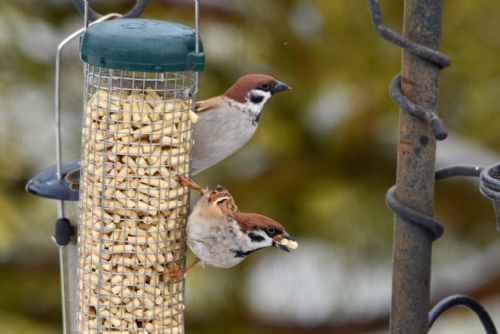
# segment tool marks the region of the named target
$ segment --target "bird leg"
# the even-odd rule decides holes
[[[204,189],[190,178],[185,176],[179,176],[179,178],[178,178],[181,185],[197,191],[200,192],[201,196],[205,195],[204,194]]]
[[[201,261],[199,258],[195,258],[195,259],[188,267],[184,268],[173,268],[177,266],[173,265],[168,267],[168,270],[164,272],[164,280],[165,282],[169,282],[176,281],[183,277],[187,272],[189,270],[196,266]]]

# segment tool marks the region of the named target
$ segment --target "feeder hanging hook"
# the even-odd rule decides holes
[[[136,18],[140,16],[144,11],[148,3],[148,0],[136,0],[135,4],[127,13],[123,14],[122,18]],[[77,9],[80,14],[84,15],[85,11],[85,6],[84,2],[89,2],[82,0],[71,0]],[[88,18],[90,22],[94,21],[103,16],[98,13],[89,6],[88,9]]]

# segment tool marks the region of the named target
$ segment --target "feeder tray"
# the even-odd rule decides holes
[[[66,162],[62,167],[61,174],[61,180],[56,179],[56,166],[47,169],[31,179],[26,185],[26,190],[34,195],[51,199],[54,199],[66,201],[78,201],[79,197],[79,194],[77,190],[72,188],[71,183],[64,177],[70,172],[80,169],[80,160],[74,160]]]

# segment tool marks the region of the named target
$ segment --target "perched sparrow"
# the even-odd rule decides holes
[[[198,102],[195,109],[200,120],[194,125],[193,136],[195,143],[192,149],[192,173],[196,174],[216,164],[234,153],[250,140],[257,128],[263,107],[273,94],[290,89],[288,85],[281,82],[268,75],[258,74],[249,74],[240,78],[222,95]]]
[[[185,269],[167,272],[170,279],[177,279],[199,262],[205,263],[214,267],[227,268],[235,266],[250,254],[260,249],[273,246],[289,252],[298,247],[297,243],[284,229],[282,225],[272,219],[265,216],[253,213],[244,213],[239,211],[232,196],[227,190],[220,186],[210,190],[205,190],[188,178],[180,177],[181,184],[200,192],[201,196],[188,218],[187,227],[187,244],[197,258],[194,263]]]
[[[262,74],[248,74],[237,80],[224,94],[196,103],[195,111],[199,117],[198,122],[194,124],[193,137],[195,142],[192,149],[192,174],[194,175],[218,163],[237,151],[250,140],[257,128],[263,107],[273,94],[290,89],[288,85],[277,80],[270,76]],[[78,190],[79,185],[80,169],[67,172],[66,179],[70,184],[72,190]],[[63,166],[75,162],[71,161],[63,163]]]

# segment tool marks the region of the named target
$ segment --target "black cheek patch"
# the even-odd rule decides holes
[[[231,251],[237,259],[238,258],[244,258],[252,253],[254,251],[246,251],[231,249]]]
[[[264,241],[264,237],[263,237],[260,235],[256,233],[250,232],[248,235],[249,238],[254,242],[259,242]]]
[[[264,96],[257,95],[253,95],[253,93],[250,97],[250,101],[255,104],[258,104],[262,102],[264,98]]]

